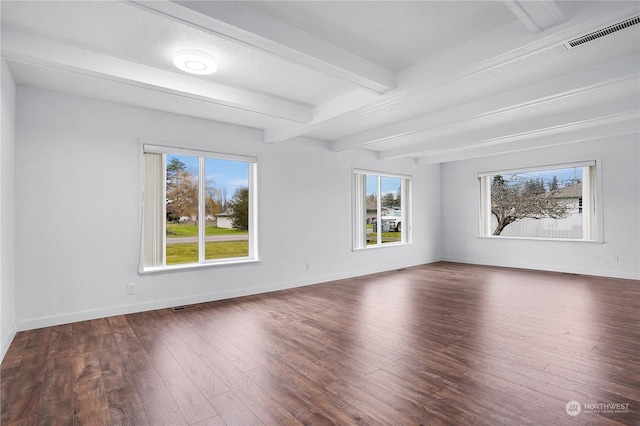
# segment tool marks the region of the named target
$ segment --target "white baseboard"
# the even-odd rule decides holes
[[[584,275],[598,276],[610,278],[615,278],[635,280],[640,280],[640,273],[611,271],[607,270],[600,270],[588,268],[578,268],[551,266],[543,264],[536,264],[524,262],[499,262],[453,257],[444,257],[442,261],[479,265],[513,268],[537,270],[553,272],[566,273]]]
[[[429,259],[423,262],[412,264],[400,264],[394,267],[375,267],[348,273],[325,275],[306,280],[298,280],[240,289],[172,299],[118,306],[95,310],[66,313],[59,315],[43,317],[18,321],[17,330],[22,331],[58,325],[119,315],[130,314],[191,304],[207,302],[264,293],[316,284],[399,269],[435,262],[442,259]]]
[[[190,304],[194,304],[264,293],[316,284],[384,272],[441,261],[481,265],[517,268],[589,275],[636,280],[640,280],[640,274],[626,273],[615,273],[583,268],[578,269],[553,267],[527,263],[483,262],[472,259],[449,257],[428,259],[423,262],[412,264],[399,264],[393,267],[374,267],[346,273],[325,275],[306,280],[298,280],[235,290],[203,294],[193,296],[119,306],[102,309],[69,313],[20,321],[13,327],[13,332],[2,341],[2,354],[3,358],[17,331],[21,331],[82,321],[118,315],[129,314]]]

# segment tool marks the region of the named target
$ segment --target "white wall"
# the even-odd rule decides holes
[[[443,249],[444,259],[461,262],[537,269],[635,279],[640,279],[640,144],[638,134],[601,140],[505,155],[448,163],[442,166]],[[566,242],[526,240],[499,240],[487,238],[478,238],[478,193],[477,172],[528,167],[598,158],[601,157],[603,195],[598,201],[602,203],[604,224],[604,243]],[[619,255],[619,263],[612,262],[612,255]]]
[[[440,166],[419,167],[412,161],[379,161],[369,151],[333,153],[320,141],[299,141],[277,144],[262,143],[262,131],[18,86],[17,97],[16,161],[17,179],[16,303],[18,330],[91,318],[268,291],[420,264],[439,259],[440,197]],[[139,138],[161,141],[174,141],[176,145],[258,156],[259,192],[260,263],[145,275],[137,275],[139,240]],[[414,176],[414,245],[355,252],[351,251],[351,167],[409,174]],[[137,295],[127,296],[125,285],[135,282]]]
[[[0,63],[1,90],[1,105],[0,114],[1,118],[0,161],[0,313],[0,360],[2,360],[16,332],[15,281],[15,104],[16,86],[9,70],[4,60]]]
[[[2,243],[2,327],[3,351],[17,329],[21,330],[91,318],[263,292],[431,262],[443,258],[448,260],[640,279],[640,154],[637,135],[607,140],[431,166],[416,166],[413,161],[378,161],[370,151],[332,153],[319,141],[298,141],[279,144],[263,144],[262,131],[18,86],[15,137],[6,122],[13,123],[12,82],[3,72],[2,103]],[[259,157],[260,263],[145,275],[137,275],[139,232],[140,138],[215,151],[255,155]],[[477,239],[477,171],[534,166],[550,162],[568,162],[593,157],[602,157],[605,244]],[[351,252],[351,173],[352,167],[409,174],[414,176],[414,245]],[[137,295],[127,296],[125,285],[135,282]],[[15,148],[15,190],[12,184],[14,144]],[[15,279],[13,273],[13,251],[5,247],[15,245]],[[612,254],[619,254],[620,263],[611,263]]]

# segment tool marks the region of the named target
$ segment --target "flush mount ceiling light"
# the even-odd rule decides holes
[[[205,75],[214,73],[217,69],[217,64],[212,56],[204,52],[196,50],[181,50],[176,53],[173,59],[175,66],[181,70],[192,74]]]

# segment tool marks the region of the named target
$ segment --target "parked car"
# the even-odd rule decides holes
[[[381,217],[382,227],[382,232],[401,232],[402,227],[401,220],[401,211],[397,210],[386,215]],[[373,228],[373,232],[377,232],[377,219],[372,219]]]

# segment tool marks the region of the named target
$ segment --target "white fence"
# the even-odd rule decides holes
[[[567,218],[561,219],[550,219],[552,218],[536,219],[526,218],[510,224],[501,232],[500,236],[527,237],[556,238],[583,239],[583,218],[581,213],[572,213]],[[492,229],[496,229],[497,223],[495,217],[492,217]]]

